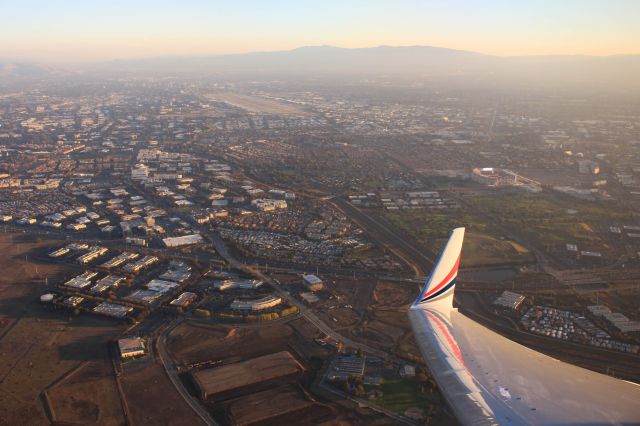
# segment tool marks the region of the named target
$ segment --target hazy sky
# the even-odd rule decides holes
[[[77,61],[156,56],[170,54],[194,55],[289,49],[306,45],[325,44],[346,47],[367,47],[381,45],[429,45],[470,50],[500,55],[589,54],[601,55],[631,53],[640,54],[640,0],[316,0],[174,0],[0,0],[0,58],[54,61]]]

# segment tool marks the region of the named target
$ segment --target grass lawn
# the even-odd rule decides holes
[[[402,415],[406,409],[410,407],[426,408],[428,401],[427,395],[420,392],[419,383],[414,380],[398,378],[392,379],[384,379],[382,383],[379,387],[369,386],[365,387],[367,392],[376,389],[382,391],[383,396],[373,401],[376,404],[383,408]]]

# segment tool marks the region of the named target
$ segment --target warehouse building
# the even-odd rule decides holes
[[[260,280],[252,279],[228,279],[226,280],[219,280],[214,282],[215,288],[221,291],[232,289],[242,289],[255,290],[264,283]]]
[[[107,253],[108,249],[104,247],[95,246],[90,249],[90,251],[78,257],[77,261],[82,264],[86,264],[90,262]]]
[[[238,299],[234,300],[230,306],[231,309],[240,310],[258,311],[268,309],[276,306],[282,303],[282,298],[270,295],[260,299],[250,300],[244,300]]]
[[[145,348],[144,341],[139,337],[133,337],[131,338],[124,338],[118,340],[118,345],[122,360],[123,359],[139,356],[145,355]]]
[[[189,292],[185,292],[181,294],[176,298],[170,302],[170,305],[183,308],[187,306],[197,299],[197,295],[195,293]]]
[[[202,236],[199,234],[192,234],[190,235],[186,235],[178,237],[173,237],[162,239],[165,246],[169,248],[195,244],[202,242]]]
[[[525,299],[523,295],[513,292],[505,291],[492,303],[496,306],[509,309],[515,311],[519,309]]]
[[[314,275],[308,274],[310,275],[304,275],[302,276],[303,280],[303,283],[310,291],[315,292],[323,289],[323,283],[321,279]]]
[[[278,382],[285,382],[293,380],[300,376],[305,369],[287,350],[271,354],[224,366],[196,371],[192,372],[192,377],[198,389],[203,400],[213,397],[218,398],[226,398],[240,395],[271,387]]]
[[[133,311],[133,308],[128,306],[109,302],[102,302],[93,309],[94,313],[103,315],[115,318],[125,318],[129,313]]]

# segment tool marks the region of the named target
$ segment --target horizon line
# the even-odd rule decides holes
[[[428,48],[480,55],[489,57],[500,58],[517,58],[574,57],[597,58],[605,58],[631,56],[640,56],[640,52],[636,53],[620,53],[604,54],[568,53],[532,54],[512,55],[485,53],[479,51],[445,47],[426,44],[396,45],[384,44],[371,46],[351,47],[345,47],[327,44],[319,44],[315,45],[304,45],[287,49],[261,50],[250,50],[238,52],[191,54],[169,53],[163,55],[147,56],[140,56],[109,58],[102,59],[52,60],[32,58],[22,58],[0,57],[0,63],[45,64],[94,64],[124,61],[139,61],[169,58],[188,58],[193,59],[197,58],[224,57],[257,54],[282,53],[311,48],[329,48],[345,50],[369,50],[383,48]]]

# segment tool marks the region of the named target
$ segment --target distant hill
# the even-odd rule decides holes
[[[284,51],[262,52],[194,57],[190,56],[172,56],[132,60],[118,60],[72,67],[74,72],[81,71],[88,75],[107,76],[122,73],[134,73],[164,75],[190,75],[250,78],[270,78],[277,79],[300,78],[369,78],[402,79],[412,81],[431,81],[437,84],[449,84],[459,87],[517,87],[563,89],[592,89],[597,91],[640,92],[640,55],[594,56],[549,56],[507,57],[488,55],[467,51],[427,46],[405,46],[401,47],[383,46],[368,48],[342,48],[330,46],[310,46]],[[0,76],[41,77],[62,72],[37,65],[4,63],[0,62]]]
[[[481,54],[474,52],[427,46],[408,46],[400,47],[384,46],[369,48],[342,48],[330,46],[309,46],[286,51],[260,52],[241,54],[194,57],[162,57],[149,59],[113,61],[99,65],[102,71],[169,73],[226,74],[242,77],[264,77],[285,78],[293,76],[326,77],[381,77],[419,79],[448,79],[460,83],[522,84],[582,87],[622,90],[640,90],[640,55],[592,56],[523,56],[505,57]]]
[[[163,57],[141,60],[114,61],[104,65],[125,70],[160,70],[178,72],[203,72],[275,73],[296,74],[301,73],[324,74],[403,74],[431,69],[447,72],[469,63],[481,63],[492,57],[471,52],[425,46],[358,48],[352,49],[327,46],[311,46],[285,51],[279,51],[197,57]]]
[[[34,64],[28,63],[2,62],[0,60],[0,78],[21,77],[39,77],[48,75],[51,71],[51,69]]]

